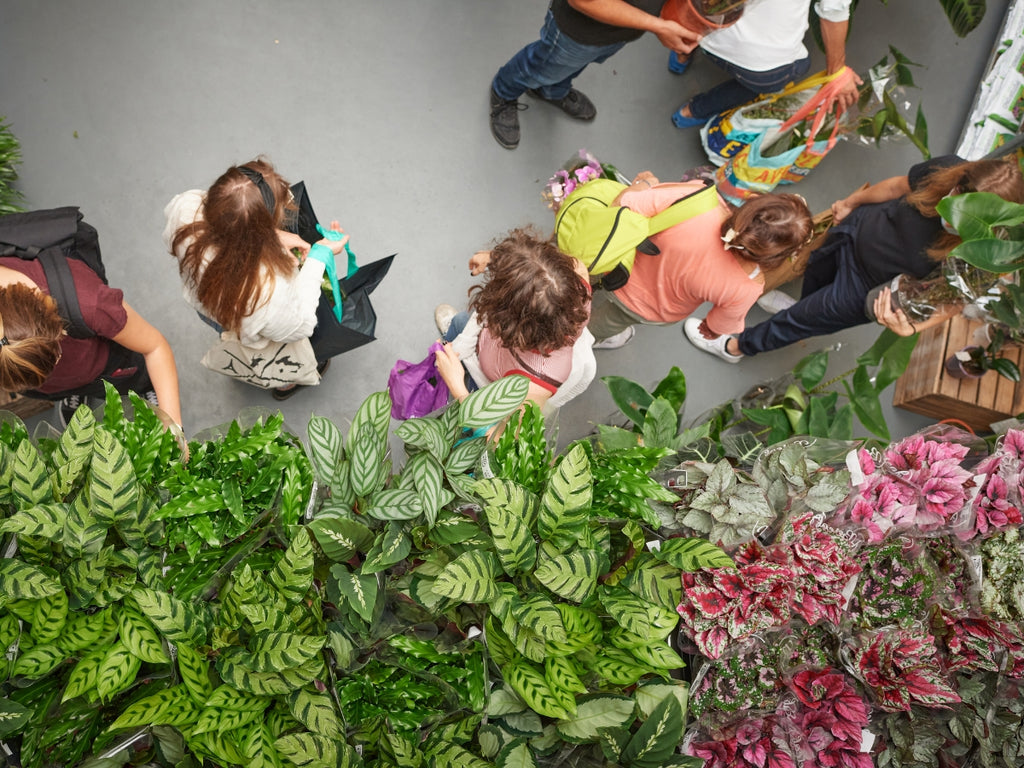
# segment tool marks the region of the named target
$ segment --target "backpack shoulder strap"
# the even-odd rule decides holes
[[[705,186],[678,199],[664,210],[650,217],[650,233],[655,234],[696,216],[715,209],[719,204],[719,198],[715,186],[706,180]]]
[[[95,332],[88,326],[82,314],[72,273],[67,260],[60,248],[53,247],[40,251],[36,257],[43,269],[51,296],[55,301],[59,311],[67,326],[69,336],[76,338],[90,338],[96,336]]]

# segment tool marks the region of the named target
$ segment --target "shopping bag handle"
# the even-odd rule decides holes
[[[815,139],[828,115],[828,110],[823,108],[834,101],[836,94],[856,78],[856,73],[849,66],[844,66],[831,75],[826,76],[826,81],[812,97],[786,121],[779,128],[780,133],[788,130],[801,121],[814,114],[806,145],[809,149],[813,146]],[[828,140],[827,150],[831,150],[837,142],[840,117],[843,111],[837,108],[835,121]]]
[[[334,302],[334,313],[338,321],[342,322],[342,311],[343,299],[337,272],[335,260],[332,258],[325,261],[325,270],[331,285]],[[352,276],[358,269],[356,257],[346,241],[344,247],[347,257],[346,278]],[[330,230],[326,230],[318,223],[315,228],[324,237],[331,240],[341,239],[341,234]]]

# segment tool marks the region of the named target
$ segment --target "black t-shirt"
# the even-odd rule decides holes
[[[880,285],[900,274],[908,274],[921,279],[934,271],[937,265],[927,254],[927,249],[943,231],[939,217],[925,217],[902,197],[882,203],[865,205],[856,208],[854,243],[856,260],[873,285]],[[917,190],[932,171],[965,162],[955,155],[945,155],[913,166],[907,174],[911,190]]]
[[[636,40],[644,34],[642,30],[605,24],[572,8],[567,0],[551,0],[551,11],[560,30],[578,43],[590,46],[601,46]],[[665,0],[624,0],[629,4],[655,16],[659,15]]]

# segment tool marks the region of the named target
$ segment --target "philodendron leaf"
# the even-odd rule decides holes
[[[459,426],[469,429],[488,429],[509,415],[523,404],[529,391],[529,380],[523,376],[513,375],[504,377],[472,393],[460,404]]]
[[[685,375],[680,368],[673,366],[665,377],[656,386],[651,394],[655,399],[661,397],[666,399],[671,406],[674,413],[678,414],[685,403],[687,388]]]
[[[436,579],[432,586],[433,591],[438,594],[460,602],[475,603],[489,602],[499,596],[500,592],[495,580],[499,567],[496,556],[491,553],[479,550],[471,550],[464,553],[446,566]]]
[[[45,598],[55,594],[63,589],[60,582],[45,573],[40,569],[19,560],[7,558],[0,560],[0,595],[10,600],[32,600]]]
[[[683,738],[683,712],[678,700],[673,696],[665,698],[655,709],[635,734],[623,751],[622,758],[624,764],[644,768],[661,768],[666,760],[672,755]]]
[[[378,590],[378,577],[373,574],[362,575],[353,573],[343,564],[335,564],[330,570],[331,575],[334,579],[338,590],[345,603],[354,610],[366,622],[371,623],[376,603]]]
[[[325,418],[313,415],[310,419],[307,431],[309,442],[310,457],[315,468],[317,478],[323,483],[333,488],[338,481],[339,465],[343,457],[343,438],[341,432],[334,423]]]
[[[538,519],[538,531],[541,537],[547,539],[560,529],[571,530],[581,525],[587,520],[592,502],[593,484],[589,460],[582,444],[576,444],[562,457],[551,474],[541,501]]]
[[[597,741],[599,729],[625,727],[633,720],[636,706],[631,697],[609,694],[595,694],[578,698],[575,716],[564,719],[557,724],[558,733],[568,742],[579,744]]]
[[[660,547],[651,551],[653,557],[683,571],[693,572],[703,568],[735,567],[734,562],[723,550],[706,540],[698,538],[673,538],[661,542]]]
[[[653,399],[652,395],[639,384],[626,378],[615,376],[608,376],[601,379],[606,385],[615,403],[623,413],[634,425],[638,429],[643,426],[646,411]]]
[[[601,553],[594,550],[576,550],[567,554],[558,556],[544,562],[535,570],[534,575],[540,583],[562,598],[581,604],[593,593],[601,574],[600,567],[603,559]]]
[[[336,768],[338,761],[338,746],[335,740],[311,733],[296,733],[280,737],[275,743],[275,747],[281,755],[295,765],[301,768]]]

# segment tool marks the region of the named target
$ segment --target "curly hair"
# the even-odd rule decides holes
[[[470,309],[476,311],[481,322],[509,350],[540,352],[545,355],[574,343],[589,318],[590,288],[575,270],[573,260],[558,250],[554,244],[532,229],[520,228],[512,231],[492,248],[485,283],[471,289]]]
[[[931,171],[918,188],[907,195],[903,200],[915,208],[920,214],[928,218],[939,217],[936,207],[940,200],[947,196],[972,192],[988,192],[996,194],[1008,202],[1024,204],[1024,182],[1019,165],[1015,157],[1005,159],[983,160],[962,163]],[[943,231],[930,245],[927,251],[929,257],[937,261],[945,259],[951,250],[963,242],[959,236]]]
[[[177,229],[172,242],[172,251],[177,254],[184,243],[191,239],[179,261],[179,272],[186,281],[195,287],[196,296],[215,321],[228,330],[238,331],[244,318],[254,311],[265,287],[263,267],[271,274],[289,275],[296,267],[294,259],[282,249],[277,233],[296,212],[289,185],[265,159],[259,158],[239,166],[232,166],[214,182],[206,194],[200,218]],[[274,198],[273,211],[269,210],[259,186],[244,175],[241,166],[261,175]],[[205,254],[213,254],[208,262],[204,263]]]
[[[805,200],[798,195],[786,193],[773,193],[753,196],[742,206],[731,211],[721,225],[721,233],[724,239],[731,228],[736,233],[731,246],[741,248],[743,256],[767,269],[776,267],[808,243],[813,231],[812,216]]]
[[[18,392],[39,388],[54,370],[61,356],[61,340],[65,334],[64,324],[54,299],[38,290],[19,282],[0,288],[0,336],[7,341],[0,346],[0,389],[11,392]]]

